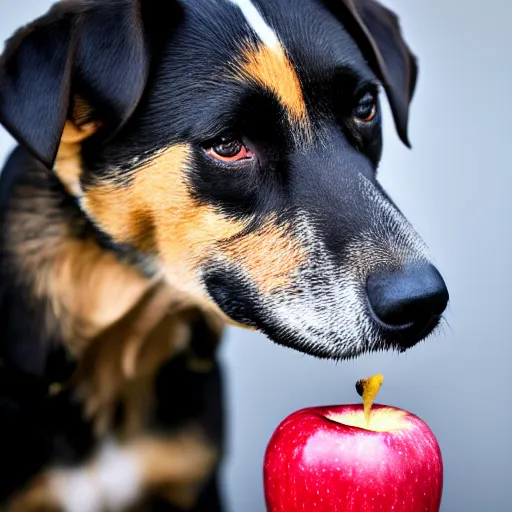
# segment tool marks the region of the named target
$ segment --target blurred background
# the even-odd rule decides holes
[[[512,496],[510,490],[512,447],[510,386],[512,351],[510,291],[512,287],[511,257],[512,241],[512,171],[510,161],[512,104],[509,97],[512,86],[511,30],[512,4],[509,0],[489,0],[484,6],[480,0],[384,0],[401,18],[405,36],[420,60],[419,84],[412,108],[411,130],[412,152],[399,143],[386,103],[384,156],[380,171],[381,182],[427,242],[450,290],[451,302],[442,332],[404,355],[380,354],[341,364],[318,361],[275,345],[260,335],[229,329],[221,352],[226,375],[229,416],[229,451],[224,470],[224,494],[232,512],[263,512],[262,461],[267,442],[278,423],[298,408],[316,405],[359,402],[354,385],[359,378],[382,372],[386,377],[378,401],[410,410],[428,422],[441,444],[445,465],[444,512],[511,512]],[[0,0],[0,40],[5,40],[21,24],[44,12],[51,4],[51,0]],[[0,157],[1,163],[15,142],[0,128]]]

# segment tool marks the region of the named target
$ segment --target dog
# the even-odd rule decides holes
[[[226,324],[259,331],[280,344],[316,357],[343,360],[380,350],[408,350],[436,330],[450,298],[425,244],[376,179],[382,151],[381,88],[387,97],[399,137],[409,148],[408,119],[418,75],[418,60],[404,39],[397,15],[373,0],[63,0],[8,39],[0,63],[0,121],[18,142],[3,170],[0,183],[0,319],[2,327],[0,350],[1,499],[7,511],[223,510],[217,475],[224,444],[223,376],[216,354]]]

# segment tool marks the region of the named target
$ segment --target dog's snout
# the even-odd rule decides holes
[[[413,326],[417,329],[421,329],[431,323],[433,319],[438,317],[445,311],[449,298],[448,290],[442,277],[436,268],[432,264],[422,263],[407,266],[400,271],[391,273],[380,273],[369,276],[367,283],[367,292],[371,308],[380,321],[390,326],[397,327]]]

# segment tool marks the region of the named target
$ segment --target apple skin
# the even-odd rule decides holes
[[[426,423],[416,416],[406,411],[388,406],[374,405],[371,414],[395,414],[400,417],[400,428],[387,431],[374,431],[339,423],[347,414],[364,415],[362,405],[358,404],[304,409],[291,414],[278,427],[269,441],[264,459],[264,486],[266,503],[268,512],[391,512],[439,512],[443,485],[443,466],[441,452],[436,438]],[[337,416],[337,421],[328,418],[333,415]]]

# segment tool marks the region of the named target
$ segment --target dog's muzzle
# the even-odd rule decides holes
[[[285,283],[268,291],[261,290],[245,271],[244,266],[228,260],[213,260],[205,273],[205,283],[210,295],[226,315],[240,324],[257,328],[278,343],[318,357],[340,360],[356,357],[369,352],[388,350],[404,351],[427,337],[438,326],[449,299],[445,282],[432,263],[426,245],[398,209],[377,185],[360,175],[354,181],[352,190],[341,197],[333,192],[323,203],[317,202],[316,210],[296,210],[292,225],[293,239],[299,242],[304,256],[299,265],[293,268]],[[340,209],[331,208],[334,218],[319,212],[320,206],[335,205]],[[277,260],[269,258],[269,275]],[[277,264],[275,271],[277,276],[282,267]],[[267,257],[261,251],[260,258]]]

